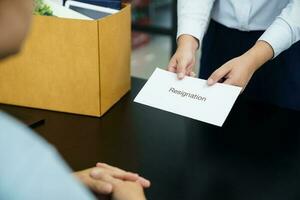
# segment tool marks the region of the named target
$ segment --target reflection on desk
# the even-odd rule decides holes
[[[241,200],[265,200],[300,199],[300,193],[298,188],[300,184],[300,112],[275,107],[245,100],[241,97],[237,102],[223,127],[220,128],[131,102],[146,81],[132,78],[132,92],[127,95],[106,114],[101,118],[90,117],[3,105],[0,106],[1,109],[13,114],[21,111],[33,116],[45,119],[46,123],[35,130],[56,146],[63,156],[74,170],[78,170],[92,166],[98,161],[106,162],[129,170],[136,171],[152,181],[152,187],[146,192],[149,199],[162,200],[168,199]]]

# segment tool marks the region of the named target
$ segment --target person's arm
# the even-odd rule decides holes
[[[259,39],[260,40],[269,43],[272,48],[274,52],[274,57],[278,56],[280,53],[287,49],[295,43],[300,40],[300,0],[291,0],[289,4],[285,7],[281,13],[271,25],[264,33]]]
[[[198,49],[203,38],[208,25],[211,11],[215,0],[178,0],[178,28],[177,39],[178,47],[176,52],[171,59],[167,68],[169,71],[177,73],[179,79],[183,79],[185,75],[190,76],[195,76],[193,70],[195,63],[195,56],[197,49]]]
[[[50,199],[58,199],[87,200],[96,198],[78,181],[73,177],[69,168],[61,158],[55,149],[43,139],[34,133],[27,127],[4,114],[0,112],[0,178],[0,199],[14,200],[21,199],[27,200]]]
[[[209,77],[208,81],[208,85],[212,85],[222,80],[227,84],[238,86],[244,89],[247,85],[252,76],[255,72],[258,69],[264,64],[271,59],[275,57],[283,51],[289,48],[289,47],[300,39],[300,0],[291,0],[291,1],[282,12],[260,38],[252,48],[242,55],[231,60],[226,63],[219,68]]]
[[[231,60],[227,62],[211,74],[212,75],[208,78],[207,85],[213,85],[221,80],[223,80],[222,82],[226,84],[238,86],[244,89],[257,69],[273,57],[273,50],[271,46],[267,43],[263,41],[258,41],[252,48],[242,55]]]
[[[215,0],[178,0],[178,25],[177,38],[178,38],[183,35],[188,35],[193,36],[196,40],[197,41],[202,41],[203,38],[208,25],[211,12],[213,5]]]

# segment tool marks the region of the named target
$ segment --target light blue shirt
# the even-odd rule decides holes
[[[16,121],[5,114],[0,112],[0,199],[7,200],[86,200],[95,199],[91,193],[72,176],[71,171],[63,161],[55,149],[44,140],[25,126]]]
[[[201,42],[207,28],[210,18],[228,27],[243,31],[262,30],[266,32],[258,39],[268,42],[273,47],[275,57],[288,48],[293,44],[300,40],[300,0],[178,0],[178,37],[183,34],[188,34],[193,36]]]

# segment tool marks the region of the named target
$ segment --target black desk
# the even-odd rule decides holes
[[[300,199],[300,112],[293,111],[247,101],[239,98],[223,128],[216,127],[131,102],[145,82],[134,78],[132,92],[125,97],[102,118],[96,118],[32,109],[1,105],[1,109],[13,114],[22,113],[38,118],[45,119],[45,124],[35,130],[56,146],[68,163],[76,170],[93,166],[98,160],[130,170],[136,171],[148,178],[152,181],[152,187],[147,192],[148,198],[152,200],[180,199],[227,200],[289,200]]]

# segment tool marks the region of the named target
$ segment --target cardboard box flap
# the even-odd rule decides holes
[[[131,28],[127,28],[131,26],[131,7],[128,5],[119,12],[113,15],[105,17],[103,21],[103,19],[98,20],[99,26],[99,39],[100,49],[99,53],[100,61],[100,75],[101,97],[101,113],[103,114],[125,94],[129,91],[130,87],[130,68],[127,66],[130,66],[131,50]]]

